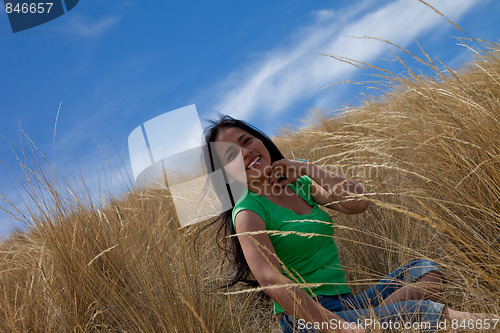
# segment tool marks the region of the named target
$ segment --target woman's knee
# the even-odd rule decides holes
[[[441,283],[444,282],[444,275],[442,271],[442,267],[436,262],[431,260],[425,259],[419,259],[414,261],[407,265],[406,273],[408,277],[407,277],[411,282],[415,282],[421,279],[425,276],[429,280],[431,279]]]
[[[416,281],[412,285],[416,292],[421,295],[417,298],[426,299],[434,301],[438,299],[443,288],[443,276],[441,272],[435,271],[427,272]]]
[[[434,301],[438,299],[439,295],[443,288],[444,278],[440,265],[433,261],[425,259],[419,259],[421,260],[416,260],[407,265],[405,276],[405,280],[409,284],[404,288],[407,294],[407,299],[426,299]]]

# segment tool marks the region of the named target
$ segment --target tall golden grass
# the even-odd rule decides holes
[[[353,291],[358,292],[397,266],[416,258],[430,258],[443,265],[447,281],[441,300],[454,308],[466,311],[498,313],[500,300],[500,62],[497,44],[481,43],[488,50],[478,53],[478,59],[457,72],[435,63],[425,53],[417,60],[429,69],[430,75],[416,74],[409,66],[406,73],[399,75],[350,59],[338,59],[369,69],[378,79],[366,85],[389,86],[389,91],[379,98],[367,101],[362,107],[348,110],[334,117],[320,112],[312,127],[295,132],[284,132],[275,140],[285,155],[304,158],[363,183],[372,205],[364,214],[349,216],[330,211],[337,227],[336,239]],[[227,278],[228,268],[221,271],[222,255],[214,240],[214,231],[205,232],[194,247],[194,236],[201,224],[180,229],[168,191],[134,191],[101,207],[88,198],[80,198],[68,189],[67,183],[37,162],[32,167],[25,159],[19,158],[28,179],[24,188],[33,200],[32,209],[23,217],[31,227],[25,232],[15,234],[0,244],[0,329],[5,332],[278,332],[269,301],[259,298],[257,293],[226,293],[216,287]],[[85,193],[85,183],[79,192]]]
[[[360,282],[355,290],[365,289],[364,282],[379,278],[381,272],[386,272],[413,258],[422,257],[434,259],[444,267],[448,281],[443,301],[462,310],[498,313],[500,301],[500,104],[500,66],[498,45],[480,42],[483,52],[477,52],[477,60],[457,71],[435,62],[423,51],[423,58],[414,57],[429,70],[432,75],[417,74],[400,59],[407,71],[402,76],[352,59],[333,57],[367,69],[377,80],[363,83],[373,88],[389,87],[389,91],[379,98],[368,101],[360,108],[347,110],[336,118],[317,112],[317,126],[299,133],[285,133],[280,140],[280,146],[297,156],[301,156],[364,183],[373,206],[367,213],[356,217],[335,214],[343,263],[347,266],[351,280]]]

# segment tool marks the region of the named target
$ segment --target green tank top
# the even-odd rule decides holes
[[[316,234],[315,236],[307,237],[291,233],[284,235],[269,235],[270,239],[278,257],[286,268],[282,268],[282,273],[289,279],[303,283],[322,284],[316,287],[307,287],[301,288],[312,297],[319,295],[335,295],[349,293],[351,289],[346,285],[345,272],[339,261],[338,250],[333,238],[334,228],[332,220],[328,213],[320,209],[318,205],[311,196],[312,180],[308,176],[303,176],[296,181],[288,185],[294,191],[311,206],[313,206],[311,213],[304,215],[299,215],[292,211],[275,204],[265,197],[256,194],[248,190],[245,196],[238,200],[232,212],[233,225],[238,212],[247,209],[255,212],[264,220],[267,230],[292,231],[303,233]],[[285,312],[280,305],[274,302],[274,314]]]

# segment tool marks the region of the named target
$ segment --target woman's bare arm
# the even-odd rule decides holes
[[[285,311],[297,319],[302,319],[310,323],[334,320],[343,322],[345,321],[332,312],[327,310],[319,303],[314,300],[298,286],[291,286],[294,282],[285,277],[281,272],[281,267],[269,237],[267,233],[253,234],[244,234],[247,233],[266,231],[266,227],[264,222],[260,216],[254,212],[249,210],[243,210],[236,215],[235,223],[240,243],[247,262],[253,274],[259,283],[264,289],[265,293],[282,306]],[[359,333],[367,331],[360,328],[353,328],[349,330],[326,330],[323,332],[353,332]],[[276,287],[281,285],[290,285],[287,287]]]

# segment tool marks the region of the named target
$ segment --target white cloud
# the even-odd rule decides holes
[[[335,11],[333,10],[329,10],[323,9],[321,10],[317,10],[312,12],[311,14],[319,21],[323,21],[333,19],[335,15]]]
[[[388,46],[383,43],[372,40],[351,38],[355,36],[369,36],[385,39],[404,47],[422,34],[436,28],[439,24],[448,25],[442,17],[417,0],[397,0],[383,7],[367,8],[372,2],[362,2],[342,11],[322,10],[313,12],[317,23],[301,29],[293,37],[290,44],[273,50],[262,56],[259,61],[247,65],[247,68],[232,73],[228,79],[219,85],[219,99],[215,107],[216,111],[244,119],[262,115],[264,110],[269,115],[280,115],[289,107],[304,98],[314,98],[321,88],[330,83],[344,79],[356,69],[348,64],[333,61],[329,58],[318,55],[317,53],[333,54],[369,62],[381,56]],[[479,0],[441,0],[431,2],[433,6],[453,20],[457,19]]]
[[[79,15],[75,15],[67,21],[69,26],[66,31],[69,34],[78,36],[84,38],[93,38],[97,37],[112,27],[120,21],[120,17],[113,15],[103,17],[97,20],[92,20],[83,16]]]

